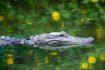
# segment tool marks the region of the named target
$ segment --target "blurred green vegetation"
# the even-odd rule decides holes
[[[95,43],[92,47],[88,48],[87,48],[84,46],[83,48],[79,47],[75,48],[70,48],[65,50],[55,51],[46,50],[33,48],[28,46],[11,46],[1,47],[0,50],[0,69],[3,70],[85,70],[83,69],[92,70],[104,70],[105,68],[105,43],[105,0],[0,0],[0,35],[6,35],[18,37],[26,37],[32,35],[48,32],[59,31],[65,31],[70,34],[74,36],[79,36],[86,37],[90,36],[95,38]],[[51,16],[55,13],[53,12],[56,11],[57,13],[58,19],[54,20],[54,17]],[[91,60],[91,57],[95,57],[93,58]]]

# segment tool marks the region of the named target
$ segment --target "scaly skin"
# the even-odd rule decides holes
[[[45,49],[55,49],[66,48],[76,46],[83,45],[87,45],[91,43],[93,42],[91,41],[95,40],[91,37],[88,38],[74,37],[70,35],[63,31],[59,32],[54,32],[41,34],[39,35],[31,36],[28,38],[21,38],[23,39],[18,38],[18,39],[14,37],[6,36],[0,36],[0,44],[1,46],[6,45],[26,45],[24,44],[28,45],[32,45],[31,46],[40,48]]]

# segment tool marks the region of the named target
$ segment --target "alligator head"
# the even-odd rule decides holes
[[[28,41],[28,44],[34,45],[34,47],[38,47],[44,49],[59,49],[72,47],[77,46],[81,46],[82,44],[82,46],[91,44],[94,39],[95,38],[90,37],[86,38],[80,37],[75,37],[70,35],[63,31],[59,32],[55,32],[47,33],[35,36],[31,36],[30,39],[30,41]]]

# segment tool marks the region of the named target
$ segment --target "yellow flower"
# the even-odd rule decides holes
[[[104,53],[100,55],[100,59],[104,61],[105,61],[105,53]]]
[[[45,62],[43,63],[48,64],[49,60],[48,61],[48,57],[45,57]]]
[[[95,3],[99,2],[99,0],[92,0],[93,3]]]
[[[57,52],[55,51],[53,51],[49,54],[52,55],[56,56],[57,54]]]
[[[1,23],[4,19],[4,17],[2,16],[0,16],[0,21]]]
[[[10,55],[7,55],[6,63],[9,64],[9,65],[14,63],[13,55],[9,54]]]
[[[54,11],[53,13],[52,11],[52,18],[54,21],[58,21],[60,19],[60,15],[58,11]]]
[[[9,65],[14,63],[14,61],[11,57],[11,60],[10,58],[6,60],[6,63],[9,64]]]
[[[81,68],[86,69],[90,68],[89,67],[88,63],[83,63],[81,66]]]
[[[91,63],[96,63],[96,58],[92,56],[91,55],[88,59],[88,62]]]

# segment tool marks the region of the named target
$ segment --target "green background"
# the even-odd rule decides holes
[[[17,37],[26,37],[37,34],[46,33],[57,31],[65,31],[70,34],[74,36],[87,37],[93,37],[95,38],[95,42],[93,46],[89,48],[88,49],[85,45],[84,47],[71,48],[61,51],[56,51],[57,55],[53,55],[49,54],[53,51],[49,50],[37,49],[30,46],[9,46],[1,47],[0,50],[0,70],[81,70],[81,64],[85,62],[87,62],[88,57],[90,56],[94,56],[97,60],[95,64],[90,64],[90,69],[88,70],[104,70],[105,68],[105,59],[104,61],[100,60],[100,55],[104,53],[105,53],[105,7],[105,0],[0,0],[0,17],[1,15],[0,22],[0,35],[12,36]],[[5,63],[8,54],[12,54],[14,58],[14,64],[10,65],[6,64],[6,61]],[[58,11],[60,15],[60,20],[58,21],[54,21],[51,16],[51,15],[53,12],[54,11]],[[47,56],[48,58],[48,63],[46,64],[44,63]]]

